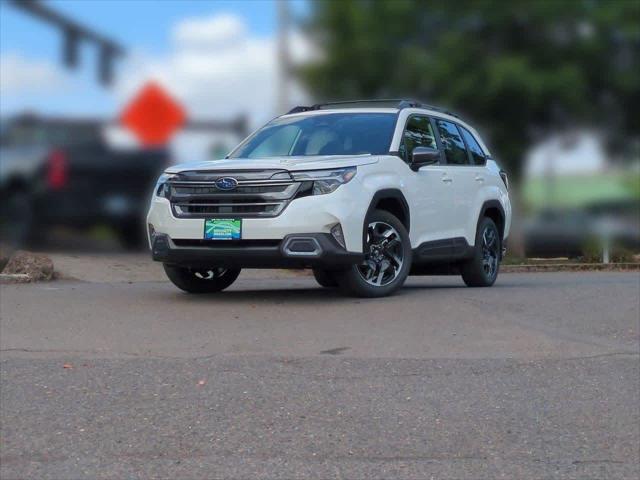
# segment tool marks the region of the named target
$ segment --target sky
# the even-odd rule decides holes
[[[0,117],[6,118],[16,113],[28,111],[46,115],[116,118],[143,85],[150,80],[158,82],[182,104],[190,117],[204,119],[233,119],[240,114],[246,114],[251,128],[256,128],[278,114],[277,101],[276,23],[277,17],[275,0],[50,0],[46,2],[54,9],[123,45],[128,53],[117,65],[114,84],[106,89],[96,80],[96,50],[86,44],[81,50],[80,67],[69,71],[60,63],[62,39],[57,29],[17,9],[8,0],[0,0]],[[178,161],[206,159],[212,150],[223,151],[235,145],[239,139],[227,136],[183,132],[174,137],[171,146]],[[292,60],[299,63],[313,59],[317,54],[310,42],[294,27],[289,35]],[[293,17],[302,18],[309,14],[310,0],[287,0]],[[300,86],[293,84],[290,90],[290,105],[309,103],[309,97]],[[135,146],[135,138],[125,130],[109,131],[112,141]],[[535,161],[535,154],[531,163],[544,167],[546,161]]]
[[[81,49],[80,68],[68,71],[61,63],[61,35],[55,28],[17,9],[5,0],[0,0],[0,115],[4,116],[23,111],[34,111],[42,114],[117,116],[139,88],[150,79],[158,81],[183,103],[189,115],[195,118],[230,118],[240,113],[248,113],[252,126],[276,114],[276,7],[273,0],[208,1],[140,0],[52,0],[48,2],[51,7],[122,44],[128,51],[126,59],[119,61],[116,70],[116,80],[111,87],[104,88],[96,80],[96,50],[87,44]],[[313,57],[312,48],[299,32],[291,31],[291,56],[298,62]],[[289,0],[293,16],[304,16],[309,8],[305,0]],[[291,93],[292,104],[307,97],[299,87],[293,86]]]

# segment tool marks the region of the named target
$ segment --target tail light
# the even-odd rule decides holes
[[[51,190],[59,190],[65,187],[68,182],[68,164],[67,157],[64,151],[56,149],[49,154],[47,161],[47,184]]]

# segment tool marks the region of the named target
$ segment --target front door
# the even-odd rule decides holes
[[[445,165],[441,164],[422,166],[417,172],[411,172],[408,176],[407,186],[411,196],[411,234],[412,244],[414,248],[425,242],[449,238],[451,228],[452,182]],[[402,157],[409,163],[413,150],[417,147],[438,148],[432,123],[428,116],[416,114],[409,117],[406,124],[399,150]]]

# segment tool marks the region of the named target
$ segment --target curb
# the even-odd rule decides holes
[[[586,263],[584,264],[576,263],[574,264],[542,264],[538,265],[534,264],[514,265],[501,265],[500,270],[503,273],[516,273],[539,272],[555,272],[578,271],[607,271],[611,272],[628,271],[640,271],[640,263],[614,263],[606,264]]]
[[[26,274],[6,274],[0,273],[0,284],[5,284],[26,283],[30,283],[32,279],[30,275]]]

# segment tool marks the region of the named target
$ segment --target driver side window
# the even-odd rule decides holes
[[[399,149],[401,157],[408,163],[411,158],[411,154],[416,147],[425,147],[437,149],[437,145],[429,117],[420,115],[413,115],[408,120],[403,134],[403,138]]]

